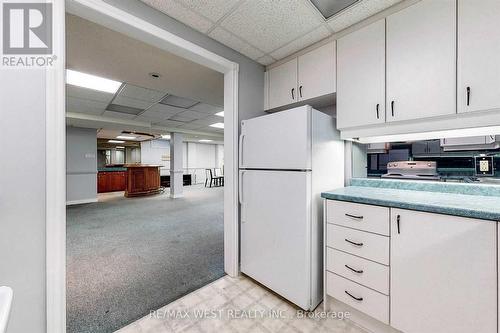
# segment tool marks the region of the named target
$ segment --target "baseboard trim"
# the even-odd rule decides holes
[[[98,202],[98,200],[97,198],[93,198],[91,199],[85,199],[75,200],[67,201],[66,204],[67,206],[71,205],[84,204],[89,203],[93,203]]]

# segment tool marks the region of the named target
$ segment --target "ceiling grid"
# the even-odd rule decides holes
[[[319,9],[309,0],[150,0],[141,0],[142,2],[199,31],[252,59],[266,66],[271,64],[334,34],[379,12],[392,6],[402,0],[360,0],[345,8],[328,18],[323,17]]]

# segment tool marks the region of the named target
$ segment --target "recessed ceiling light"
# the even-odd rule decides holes
[[[68,69],[66,72],[66,80],[68,84],[90,89],[110,93],[115,93],[120,87],[122,83],[120,82],[104,78]]]
[[[211,142],[214,140],[206,139],[201,139],[197,141],[201,142]]]
[[[215,123],[208,126],[216,128],[222,128],[223,130],[224,126],[224,123],[219,123],[221,122],[217,123]]]
[[[115,138],[119,139],[128,140],[133,140],[137,138],[134,136],[120,135]]]
[[[121,140],[108,140],[108,143],[125,143],[125,141]]]
[[[215,114],[217,116],[224,117],[224,111],[222,111]]]
[[[161,135],[162,139],[170,139],[171,137],[171,135],[167,134],[165,135]]]
[[[116,149],[125,149],[125,147],[123,146],[116,146]]]

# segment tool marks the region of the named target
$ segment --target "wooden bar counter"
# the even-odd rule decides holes
[[[157,194],[161,192],[160,185],[160,165],[131,164],[127,164],[123,167],[127,167],[127,183],[125,191],[125,197],[131,197],[148,195]]]

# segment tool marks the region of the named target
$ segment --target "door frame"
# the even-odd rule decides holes
[[[69,12],[99,24],[160,48],[224,74],[224,125],[225,167],[224,212],[224,269],[229,276],[239,276],[239,222],[238,186],[238,91],[239,65],[197,45],[101,0],[70,0],[68,1],[53,1],[54,47],[54,55],[58,58],[54,66],[46,69],[46,217],[46,304],[47,332],[56,333],[66,333],[66,143],[65,86],[65,13]]]

